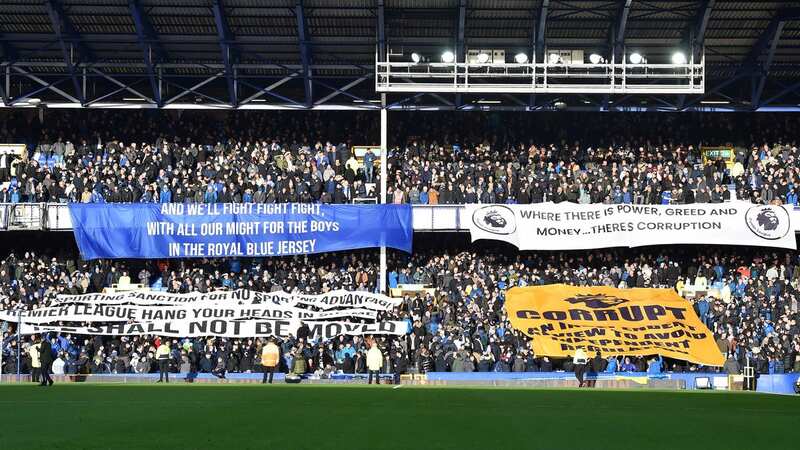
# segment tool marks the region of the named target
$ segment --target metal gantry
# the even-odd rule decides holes
[[[376,62],[376,91],[390,93],[432,93],[479,94],[483,93],[508,94],[637,94],[653,95],[703,94],[705,89],[705,65],[702,55],[699,62],[689,61],[684,64],[628,64],[621,62],[565,64],[546,61],[542,63],[424,63],[390,62],[387,55],[387,62]]]

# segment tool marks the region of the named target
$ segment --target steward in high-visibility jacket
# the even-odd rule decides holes
[[[169,381],[168,371],[169,367],[170,349],[168,342],[165,339],[161,344],[156,351],[156,357],[158,361],[160,375],[158,383],[164,381],[168,383]]]
[[[383,355],[377,344],[373,342],[367,353],[366,360],[368,371],[368,384],[372,384],[372,379],[374,374],[377,384],[380,384],[380,373],[383,363]]]
[[[264,370],[262,383],[267,383],[267,381],[271,384],[273,380],[273,375],[279,361],[280,355],[280,348],[271,340],[262,348],[261,361]]]
[[[31,381],[38,384],[41,372],[41,362],[39,352],[41,347],[41,343],[37,343],[30,346],[28,350],[29,356],[30,354],[32,372],[31,370]]]

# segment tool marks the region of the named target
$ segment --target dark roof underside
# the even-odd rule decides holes
[[[703,41],[707,66],[707,91],[742,71],[742,67],[763,67],[772,54],[762,99],[786,91],[786,103],[800,103],[798,96],[789,88],[800,79],[800,15],[797,1],[659,1],[631,0],[625,23],[620,20],[627,2],[623,0],[219,0],[219,11],[227,30],[221,31],[213,0],[3,0],[0,4],[0,60],[49,83],[69,74],[68,58],[78,76],[86,69],[95,98],[120,87],[90,68],[125,83],[141,77],[133,89],[153,98],[154,90],[146,78],[150,69],[143,63],[145,54],[151,55],[154,69],[163,79],[164,98],[195,85],[216,74],[222,74],[196,91],[223,101],[229,100],[225,52],[231,64],[250,65],[236,70],[238,95],[242,100],[291,74],[293,78],[270,91],[303,103],[304,89],[302,66],[309,64],[313,80],[312,103],[360,77],[369,77],[346,91],[353,96],[338,95],[331,103],[377,98],[372,77],[378,40],[379,3],[383,3],[386,47],[394,53],[420,52],[435,55],[458,47],[460,5],[465,4],[464,47],[532,52],[540,23],[545,23],[544,44],[545,48],[571,48],[608,53],[621,23],[625,26],[624,46],[655,58],[664,57],[694,41],[708,9]],[[758,83],[751,75],[720,90],[721,97],[747,102]],[[11,67],[12,85],[7,100],[45,86]],[[75,95],[78,83],[59,81],[58,88]],[[773,52],[769,36],[780,20],[780,34]],[[108,96],[109,100],[131,95],[128,89]],[[261,95],[268,102],[286,102],[275,95]],[[137,30],[136,7],[140,13],[145,27]],[[37,96],[44,98],[57,94],[47,89]],[[302,44],[307,48],[307,60],[303,59]],[[297,20],[301,10],[305,21]]]

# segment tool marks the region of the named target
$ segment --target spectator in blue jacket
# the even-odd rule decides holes
[[[709,304],[706,298],[704,297],[696,302],[698,315],[702,322],[708,327],[708,321],[707,314],[709,310]]]
[[[621,367],[620,370],[622,372],[636,372],[636,367],[633,363],[630,357],[625,357],[624,362]]]
[[[214,185],[209,185],[204,195],[203,201],[208,204],[217,202],[217,193],[214,189]]]
[[[662,366],[663,360],[660,355],[656,355],[656,357],[650,359],[648,362],[647,375],[658,375],[662,373]]]
[[[618,364],[618,360],[616,356],[610,356],[607,361],[607,365],[604,371],[606,373],[615,373],[617,370]]]
[[[159,198],[159,202],[162,203],[171,203],[172,201],[172,194],[168,186],[169,185],[164,184],[162,187]]]
[[[795,188],[793,186],[789,191],[786,196],[786,202],[789,206],[790,205],[798,206],[798,195]]]
[[[105,203],[105,201],[102,195],[99,190],[93,190],[91,194],[91,203]]]
[[[428,204],[429,202],[429,197],[427,189],[425,186],[419,194],[419,204]]]
[[[371,149],[367,149],[367,150],[363,157],[363,160],[365,172],[365,179],[367,183],[372,183],[374,176],[374,163],[376,156]]]

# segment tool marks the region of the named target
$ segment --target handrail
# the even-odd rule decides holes
[[[72,225],[68,204],[62,203],[0,203],[0,231],[72,231]],[[442,204],[434,205],[413,204],[413,230],[420,232],[440,231],[444,232],[469,230],[469,219],[462,216],[467,205]],[[788,210],[793,215],[796,232],[800,232],[800,206]]]

